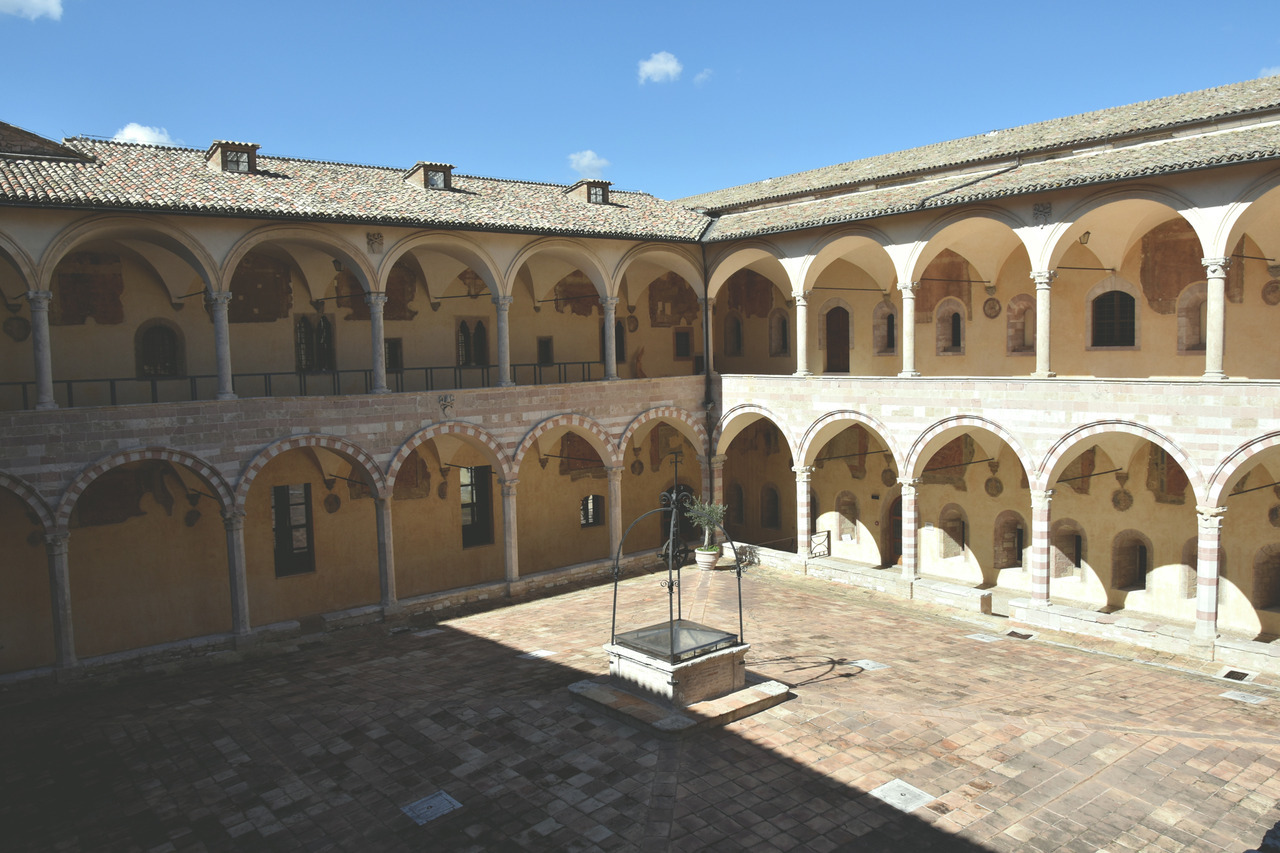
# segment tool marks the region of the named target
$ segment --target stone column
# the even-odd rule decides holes
[[[1221,529],[1227,507],[1197,506],[1198,538],[1197,544],[1196,617],[1194,644],[1212,646],[1217,637],[1218,586],[1220,569]]]
[[[1031,490],[1032,509],[1031,518],[1031,563],[1030,567],[1031,581],[1031,604],[1037,606],[1047,606],[1050,602],[1050,580],[1052,573],[1051,508],[1052,490]]]
[[[519,480],[499,480],[502,497],[502,508],[504,527],[504,552],[506,571],[506,579],[509,584],[519,579],[518,558],[517,517],[516,488]]]
[[[807,297],[804,293],[794,294],[796,309],[796,343],[797,367],[795,375],[800,376],[811,375],[808,365],[808,355],[807,350],[808,330]]]
[[[915,309],[914,305],[915,291],[918,286],[917,282],[899,283],[898,288],[902,296],[902,307],[900,327],[900,335],[902,351],[902,369],[898,375],[905,378],[921,376],[915,366]]]
[[[388,298],[387,293],[375,292],[365,293],[365,300],[369,308],[371,324],[372,370],[372,394],[384,394],[389,392],[386,379],[384,308]]]
[[[708,473],[709,481],[708,485],[710,500],[715,503],[724,503],[725,499],[724,486],[724,466],[727,459],[726,455],[721,454],[711,457],[710,466]]]
[[[1221,380],[1226,378],[1223,369],[1225,330],[1225,284],[1230,258],[1206,258],[1201,260],[1206,269],[1207,291],[1206,317],[1205,364],[1204,380]]]
[[[58,408],[53,389],[50,329],[48,315],[49,304],[52,298],[52,291],[33,291],[25,292],[29,306],[32,328],[32,346],[36,387],[36,409],[53,409]]]
[[[509,311],[513,300],[512,296],[503,295],[492,297],[492,301],[496,307],[498,375],[498,386],[503,387],[509,387],[514,385],[511,368]]]
[[[808,557],[810,544],[810,487],[813,468],[809,466],[793,466],[796,482],[796,496],[797,554],[803,559]]]
[[[58,668],[69,668],[77,663],[73,629],[69,580],[68,533],[57,533],[45,536],[51,594],[52,616],[56,662]]]
[[[607,297],[602,300],[604,315],[604,352],[605,380],[614,380],[618,379],[616,357],[616,307],[619,300],[615,297]]]
[[[384,613],[399,610],[396,588],[392,526],[391,501],[386,498],[375,498],[375,514],[381,602]]]
[[[708,312],[712,311],[712,302],[705,297],[699,299],[702,316],[706,317],[702,328],[704,333],[703,349],[707,370],[715,372],[715,363],[713,355],[712,337],[713,333],[713,319]]]
[[[920,479],[898,478],[902,489],[901,495],[902,503],[902,578],[910,583],[919,578],[918,562],[918,516],[917,495]]]
[[[217,400],[235,400],[236,396],[233,386],[229,334],[228,307],[233,296],[231,292],[220,291],[206,295],[205,300],[211,311],[213,321],[218,381]]]
[[[609,531],[610,551],[610,558],[616,557],[621,546],[623,531],[622,508],[622,478],[624,469],[620,466],[606,466],[606,472],[608,481],[606,507]]]
[[[226,533],[226,542],[232,617],[232,631],[238,637],[248,636],[250,630],[250,614],[248,602],[244,532],[245,512],[240,509],[223,513],[224,526]]]
[[[1051,369],[1051,301],[1050,296],[1052,280],[1057,276],[1055,271],[1035,271],[1030,274],[1035,283],[1036,291],[1036,340],[1035,347],[1036,367],[1034,376],[1040,378],[1049,378],[1055,376]]]

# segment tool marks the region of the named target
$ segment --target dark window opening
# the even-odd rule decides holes
[[[490,466],[460,467],[460,493],[462,540],[463,547],[493,544],[491,471]]]
[[[387,373],[402,373],[404,369],[403,348],[403,342],[401,338],[389,338],[384,340],[385,367]]]
[[[777,489],[771,486],[766,486],[762,492],[761,513],[761,527],[769,529],[779,529],[781,525],[780,498]]]
[[[272,495],[272,524],[275,542],[274,565],[276,577],[280,577],[315,572],[314,540],[310,493],[310,484],[273,486]]]
[[[673,338],[674,344],[674,358],[684,360],[692,358],[693,353],[692,336],[691,330],[685,329],[675,329]]]
[[[589,495],[582,498],[580,505],[580,526],[585,528],[603,525],[605,520],[604,515],[604,500],[602,495]]]
[[[181,341],[177,332],[170,327],[161,323],[157,323],[146,328],[139,337],[137,374],[144,378],[175,377],[183,375]]]
[[[896,316],[893,314],[888,314],[885,318],[885,352],[896,352]]]
[[[1130,295],[1122,291],[1109,291],[1097,297],[1092,303],[1092,347],[1135,347],[1135,299]]]
[[[962,320],[961,315],[957,312],[953,312],[950,317],[950,332],[949,337],[950,341],[949,346],[952,350],[960,350],[962,346]]]
[[[554,364],[554,343],[552,337],[539,337],[537,340],[537,361],[539,365],[549,365]]]

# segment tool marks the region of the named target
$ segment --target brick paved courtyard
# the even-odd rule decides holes
[[[57,686],[47,681],[10,683],[0,691],[4,738],[0,745],[0,848],[16,851],[742,850],[1246,851],[1280,820],[1280,691],[1266,679],[1244,684],[1213,678],[1221,667],[1166,656],[1140,663],[1128,647],[1067,648],[1061,636],[1007,637],[1012,625],[996,617],[961,618],[932,606],[762,569],[744,578],[750,671],[794,685],[793,700],[723,728],[669,740],[613,720],[572,697],[567,684],[606,671],[610,589],[600,586],[387,635],[380,627],[304,639],[293,652],[214,667]],[[685,573],[685,616],[719,627],[737,627],[731,574]],[[624,582],[621,628],[663,619],[666,596],[652,575]],[[908,815],[867,793],[897,778],[934,798]],[[400,809],[442,790],[462,806],[420,826]],[[1221,697],[1231,689],[1267,700],[1260,705]]]

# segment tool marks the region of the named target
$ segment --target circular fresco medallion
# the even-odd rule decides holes
[[[341,501],[338,495],[334,494],[327,494],[323,501],[323,506],[326,511],[331,514],[335,513],[341,507]]]
[[[1280,281],[1273,279],[1263,286],[1262,291],[1262,300],[1268,305],[1275,305],[1280,304]]]
[[[24,342],[29,337],[31,328],[29,321],[21,317],[9,317],[4,320],[3,325],[3,332],[16,342]]]
[[[437,494],[440,499],[445,499],[447,496],[447,482],[441,482],[437,489]]]
[[[637,317],[633,316],[629,316],[626,321],[627,332],[634,333],[638,330],[639,322]]]
[[[1003,485],[1001,480],[997,477],[990,477],[985,482],[985,489],[987,494],[992,497],[997,497],[1001,495],[1003,491]]]
[[[643,473],[644,469],[643,462],[638,459],[633,461],[630,467],[631,474],[638,476]]]
[[[1278,505],[1273,507],[1269,510],[1268,517],[1270,524],[1274,527],[1280,527],[1280,505]]]
[[[990,319],[994,319],[1000,315],[1002,308],[1000,301],[993,297],[984,301],[983,308],[983,312],[986,317]]]
[[[894,485],[897,481],[896,475],[892,469],[887,469],[887,468],[882,471],[881,478],[882,484],[887,487]]]
[[[1133,503],[1133,497],[1131,493],[1123,489],[1115,491],[1112,496],[1112,503],[1114,508],[1121,512],[1126,511],[1132,507]]]

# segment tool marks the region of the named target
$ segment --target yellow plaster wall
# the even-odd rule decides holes
[[[42,526],[29,520],[25,504],[6,490],[0,489],[0,535],[7,544],[4,561],[0,561],[0,672],[11,672],[51,664],[55,661],[48,566]]]
[[[73,526],[69,540],[69,580],[76,651],[79,656],[92,656],[231,630],[231,607],[225,531],[220,513],[211,500],[201,499],[196,507],[201,515],[191,528],[183,520],[191,505],[176,494],[171,516],[149,493],[143,495],[139,505],[145,514],[120,523],[79,527]],[[188,470],[179,473],[193,489],[212,490]],[[91,483],[84,495],[89,496],[95,486]]]
[[[625,452],[624,472],[622,476],[622,529],[624,534],[632,523],[643,514],[660,506],[660,495],[674,484],[674,470],[671,457],[664,457],[656,470],[651,464],[651,451],[657,429],[648,431],[639,442],[631,441]],[[624,544],[624,553],[631,553],[660,546],[666,537],[665,515],[660,513],[646,518],[633,529]],[[691,488],[694,495],[701,497],[703,493],[703,467],[697,451],[683,435],[677,434],[682,455],[679,470],[680,483]],[[639,475],[634,471],[639,461]]]
[[[782,436],[778,435],[778,452],[766,454],[761,448],[751,448],[745,439],[747,430],[732,441],[726,453],[723,478],[725,486],[726,501],[730,484],[737,483],[743,487],[744,499],[742,524],[733,520],[730,513],[725,526],[735,540],[782,550],[794,549],[796,542],[796,483],[792,457]],[[764,528],[761,524],[761,509],[762,489],[767,484],[773,485],[778,490],[780,507],[780,529]]]
[[[609,558],[608,506],[608,485],[603,464],[597,471],[599,476],[581,476],[577,479],[559,473],[559,460],[550,458],[544,470],[538,460],[536,451],[531,450],[520,466],[517,500],[517,527],[520,575],[524,576],[574,564]],[[593,493],[604,497],[606,523],[593,527],[581,528],[579,512],[582,498]],[[549,443],[543,443],[545,452],[560,453]],[[558,439],[553,446],[559,447]]]
[[[370,498],[357,500],[349,498],[347,484],[337,479],[334,489],[342,501],[337,513],[327,513],[321,504],[327,493],[321,473],[303,450],[292,450],[275,457],[257,474],[246,500],[245,539],[247,584],[252,625],[261,625],[376,603],[379,598],[379,585],[374,501]],[[311,483],[316,571],[277,579],[274,567],[274,541],[271,520],[272,486]]]
[[[1220,534],[1225,554],[1225,566],[1220,567],[1219,594],[1219,630],[1251,639],[1259,633],[1280,635],[1280,611],[1256,608],[1251,599],[1254,582],[1254,560],[1260,548],[1280,542],[1280,529],[1272,525],[1270,518],[1271,509],[1280,504],[1274,491],[1268,488],[1228,497],[1221,501],[1228,507]],[[1266,467],[1256,467],[1245,484],[1245,489],[1274,482],[1275,478]]]
[[[810,487],[818,502],[815,508],[811,503],[810,512],[816,523],[816,529],[830,531],[831,556],[878,567],[882,563],[881,538],[885,530],[882,515],[897,493],[895,485],[885,486],[881,478],[887,456],[869,453],[865,458],[865,474],[860,480],[852,476],[845,460],[835,459],[816,462],[811,476]],[[855,496],[859,517],[849,540],[842,539],[840,532],[840,515],[837,510],[837,498],[842,491],[849,491]],[[884,449],[884,445],[874,434],[869,432],[867,451]],[[818,450],[816,457],[819,461],[830,452],[825,447]],[[894,473],[893,484],[898,479]]]
[[[451,589],[505,580],[501,488],[496,477],[491,477],[494,543],[464,548],[462,544],[459,470],[450,468],[444,477],[434,441],[420,446],[415,452],[425,460],[431,473],[431,495],[424,498],[393,500],[391,509],[398,597],[403,598]],[[449,460],[453,465],[476,466],[489,464],[485,457],[473,447],[462,443]],[[446,494],[441,498],[438,491],[443,482]]]

